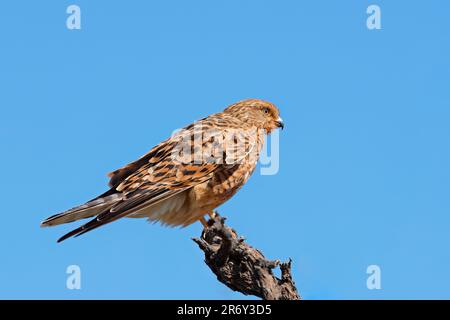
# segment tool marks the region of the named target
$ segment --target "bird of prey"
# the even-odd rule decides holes
[[[213,210],[232,197],[246,182],[254,170],[264,141],[264,136],[277,128],[285,128],[276,105],[259,99],[249,99],[232,104],[221,112],[210,115],[174,133],[171,137],[157,145],[139,159],[121,168],[110,173],[109,190],[84,204],[50,217],[43,221],[41,226],[52,226],[92,217],[93,219],[60,238],[58,243],[72,236],[77,236],[124,217],[133,218],[146,218],[150,221],[158,221],[167,226],[186,226],[198,221],[206,224],[205,215],[213,215]]]

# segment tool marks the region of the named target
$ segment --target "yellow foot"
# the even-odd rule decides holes
[[[213,211],[209,212],[208,214],[210,218],[210,219],[214,219],[216,217],[216,213]]]

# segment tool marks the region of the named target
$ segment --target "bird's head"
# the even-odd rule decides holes
[[[228,113],[245,122],[260,129],[264,129],[268,134],[272,131],[277,128],[284,128],[284,124],[279,112],[278,108],[273,104],[269,102],[257,99],[247,99],[249,100],[244,100],[231,105],[224,110],[225,113]]]

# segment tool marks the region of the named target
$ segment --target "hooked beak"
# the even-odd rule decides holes
[[[276,123],[277,127],[282,129],[283,131],[284,127],[284,123],[281,117],[279,117],[276,121]]]

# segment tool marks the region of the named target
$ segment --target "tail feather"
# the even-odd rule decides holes
[[[111,194],[105,193],[105,194],[86,203],[63,212],[49,217],[41,223],[41,227],[55,226],[60,224],[67,223],[90,217],[97,215],[106,210],[108,210],[116,203],[121,200],[121,194],[117,193]]]

